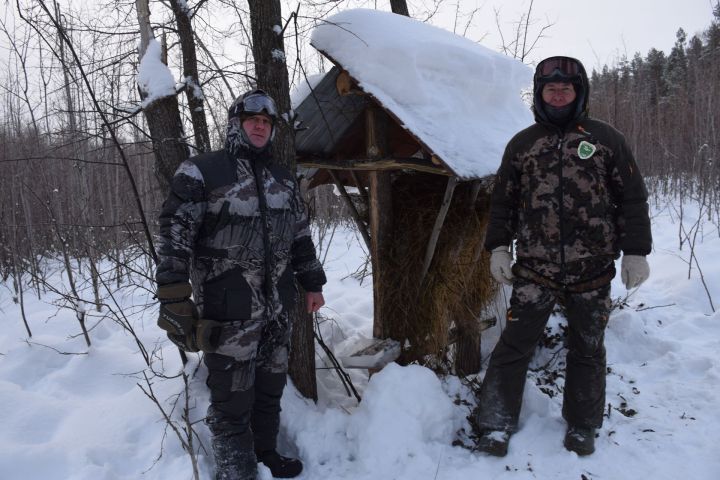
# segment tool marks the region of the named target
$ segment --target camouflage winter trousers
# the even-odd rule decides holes
[[[236,480],[255,479],[256,463],[255,453],[275,449],[279,429],[280,403],[286,380],[290,334],[289,317],[284,311],[262,324],[252,323],[243,330],[241,322],[230,328],[229,333],[239,341],[247,355],[241,358],[215,353],[205,354],[205,363],[208,369],[207,384],[210,390],[211,400],[207,413],[206,422],[213,435],[213,447],[218,480]]]
[[[604,345],[604,333],[611,305],[609,284],[597,289],[582,293],[562,293],[517,277],[514,282],[506,326],[492,354],[478,399],[477,426],[482,430],[500,430],[515,432],[517,428],[528,367],[554,306],[559,302],[563,305],[568,323],[568,346],[563,404],[563,416],[570,425],[598,428],[602,425],[605,400],[606,355]],[[564,273],[562,281],[566,283],[576,282],[588,277],[584,272],[597,272],[609,267],[610,260],[602,260],[592,264],[577,265]],[[535,264],[531,267],[549,278],[558,279],[559,269],[554,265]]]

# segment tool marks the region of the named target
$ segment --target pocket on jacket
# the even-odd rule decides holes
[[[203,316],[209,319],[221,321],[242,321],[251,319],[252,305],[252,294],[249,286],[240,273],[220,280],[207,282],[204,289],[203,310]]]

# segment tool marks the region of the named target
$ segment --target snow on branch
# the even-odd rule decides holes
[[[159,43],[154,39],[150,39],[148,45],[147,49],[141,60],[137,77],[138,84],[144,97],[142,103],[143,108],[157,100],[169,96],[173,96],[176,94],[175,81],[172,74],[167,66],[161,61],[161,48]]]

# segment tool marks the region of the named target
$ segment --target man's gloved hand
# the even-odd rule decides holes
[[[493,277],[498,283],[503,283],[511,286],[514,276],[511,269],[512,259],[508,246],[500,246],[492,250],[490,260],[490,270]]]
[[[201,319],[199,322],[195,331],[195,337],[198,349],[204,352],[211,353],[217,351],[220,343],[220,339],[223,329],[223,323],[208,319]]]
[[[623,255],[621,263],[621,279],[627,290],[640,286],[649,276],[650,271],[648,263],[645,256],[635,255]]]
[[[167,332],[168,338],[180,348],[185,351],[192,352],[198,352],[199,346],[196,337],[196,328],[198,321],[198,312],[194,303],[190,298],[192,291],[190,284],[185,282],[158,286],[156,296],[160,302],[158,326]]]

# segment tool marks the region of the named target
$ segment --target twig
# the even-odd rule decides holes
[[[197,459],[193,447],[193,441],[192,437],[196,434],[189,419],[188,391],[189,387],[187,381],[187,376],[183,371],[183,378],[186,403],[182,417],[185,422],[186,426],[181,434],[179,429],[159,402],[152,388],[152,384],[147,376],[147,372],[142,372],[148,388],[147,391],[140,383],[136,383],[142,392],[155,403],[165,420],[167,425],[169,425],[175,433],[180,442],[182,447],[190,456],[193,469],[193,473],[195,480],[199,480],[199,473]],[[187,437],[186,439],[183,435],[183,432]]]
[[[637,312],[654,309],[657,308],[663,308],[677,305],[674,303],[669,304],[663,305],[653,306],[641,308],[636,309]]]
[[[29,346],[35,345],[47,348],[52,350],[56,352],[57,353],[64,355],[88,355],[88,352],[64,352],[57,349],[53,347],[35,342],[31,342],[27,340],[25,341]]]
[[[696,254],[695,253],[695,246],[697,235],[700,229],[702,216],[703,216],[703,203],[700,207],[698,214],[698,221],[691,227],[690,232],[687,232],[681,220],[680,225],[680,230],[685,237],[690,247],[690,258],[688,262],[689,266],[688,275],[689,279],[693,261],[694,260],[696,266],[703,286],[709,301],[712,312],[715,312],[714,304],[706,282]],[[691,240],[690,233],[693,233]]]
[[[337,359],[329,348],[324,342],[318,333],[314,330],[314,337],[328,357],[333,365],[349,397],[351,394],[350,389],[359,403],[361,398],[354,386],[349,376],[340,365]]]

